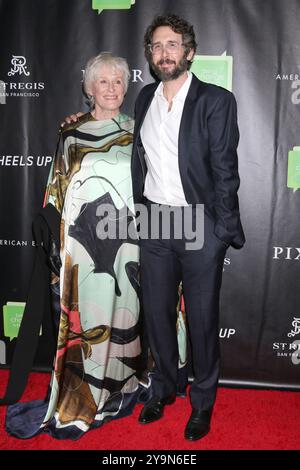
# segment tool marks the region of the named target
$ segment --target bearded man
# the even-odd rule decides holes
[[[165,405],[175,401],[178,367],[178,345],[176,327],[176,306],[178,298],[178,285],[182,281],[186,313],[189,330],[194,377],[190,390],[192,412],[185,429],[185,438],[194,441],[208,434],[217,388],[220,364],[218,334],[219,298],[224,258],[227,248],[231,245],[236,248],[242,247],[245,240],[240,218],[237,192],[239,187],[237,148],[239,137],[236,102],[232,93],[220,87],[202,82],[195,77],[189,70],[196,48],[195,35],[192,25],[175,15],[157,16],[147,29],[144,39],[145,54],[151,68],[161,81],[144,87],[137,98],[132,165],[133,195],[135,204],[146,204],[149,212],[156,208],[174,208],[183,212],[187,206],[196,214],[197,205],[204,205],[204,243],[201,249],[187,249],[187,240],[184,235],[179,239],[175,236],[176,228],[175,218],[170,219],[170,237],[156,236],[141,239],[141,289],[145,319],[151,352],[155,362],[155,369],[152,379],[154,396],[143,408],[139,418],[140,423],[147,424],[162,418]]]

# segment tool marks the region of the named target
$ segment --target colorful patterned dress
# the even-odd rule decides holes
[[[99,426],[105,421],[127,415],[131,412],[141,391],[141,386],[136,376],[140,354],[138,280],[139,249],[136,236],[127,237],[111,239],[101,237],[101,222],[105,221],[102,208],[108,204],[113,210],[116,228],[125,230],[130,225],[134,228],[132,188],[130,169],[132,143],[133,119],[121,114],[110,120],[96,121],[89,112],[74,123],[63,128],[47,186],[45,202],[55,205],[61,216],[60,317],[57,350],[49,395],[46,401],[38,401],[13,405],[8,408],[7,419],[7,431],[17,437],[28,438],[42,431],[60,439],[76,439],[91,428]]]

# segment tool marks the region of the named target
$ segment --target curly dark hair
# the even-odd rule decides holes
[[[156,29],[161,26],[169,26],[174,32],[182,35],[184,45],[187,53],[192,49],[196,52],[197,44],[195,40],[195,35],[194,30],[192,25],[182,18],[178,16],[173,14],[167,15],[160,15],[155,17],[152,22],[148,27],[144,36],[144,45],[145,55],[148,61],[151,62],[151,53],[148,46],[152,43],[153,34]]]

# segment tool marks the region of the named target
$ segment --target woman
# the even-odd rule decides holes
[[[91,428],[98,427],[105,421],[127,415],[131,412],[141,390],[136,374],[140,353],[139,324],[139,302],[137,294],[137,277],[139,253],[136,237],[128,238],[103,238],[99,232],[99,223],[105,220],[101,216],[104,205],[113,209],[116,228],[125,227],[133,223],[133,205],[130,169],[133,123],[132,119],[120,112],[130,75],[126,61],[107,53],[102,53],[89,61],[85,70],[84,88],[92,104],[92,111],[80,117],[79,121],[63,127],[47,186],[45,202],[53,204],[61,215],[60,319],[57,349],[49,401],[13,405],[8,408],[7,425],[8,432],[18,437],[27,438],[43,431],[59,439],[76,439]]]

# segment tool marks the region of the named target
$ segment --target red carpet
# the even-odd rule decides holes
[[[88,432],[84,437],[77,441],[59,441],[42,434],[32,439],[23,441],[9,436],[4,429],[6,407],[0,407],[0,450],[74,450],[133,450],[137,449],[152,450],[160,449],[171,450],[271,450],[275,449],[282,450],[300,449],[300,412],[300,392],[285,392],[219,388],[218,395],[212,421],[212,430],[205,438],[192,444],[183,439],[183,431],[190,412],[190,407],[188,399],[177,398],[176,403],[165,408],[165,415],[160,421],[147,425],[140,425],[137,420],[142,405],[137,406],[133,414],[129,417],[108,423],[99,429]],[[41,374],[33,373],[30,378],[23,401],[43,398],[49,379],[49,374]],[[8,375],[8,371],[0,370],[0,395],[3,396]]]

